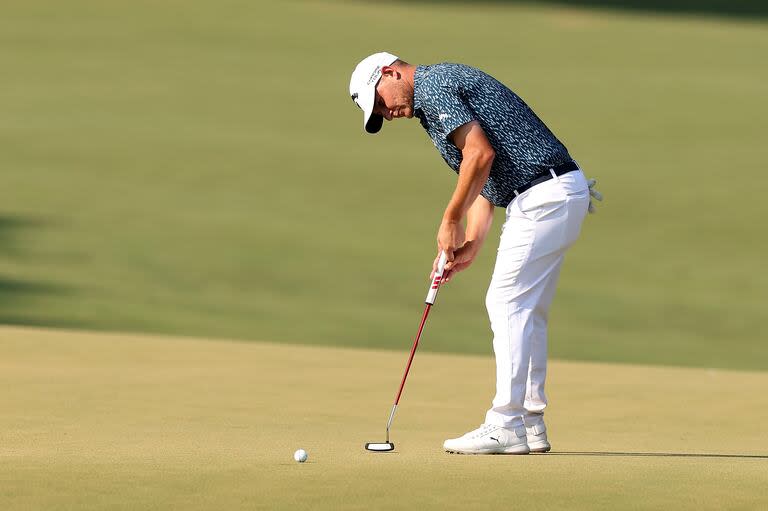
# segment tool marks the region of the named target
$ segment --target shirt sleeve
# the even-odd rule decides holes
[[[440,99],[437,105],[437,114],[440,125],[441,124],[443,136],[448,140],[451,133],[461,126],[476,119],[472,110],[467,103],[456,86],[442,86]]]

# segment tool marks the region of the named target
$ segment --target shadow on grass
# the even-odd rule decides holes
[[[735,18],[765,20],[768,16],[768,2],[756,0],[702,0],[696,1],[680,0],[539,0],[482,0],[487,4],[512,4],[538,6],[543,5],[549,5],[561,7],[581,7],[601,9],[608,9],[616,11],[630,11],[649,14],[700,15]],[[471,3],[464,0],[415,0],[420,3],[443,4]]]
[[[731,458],[754,459],[764,459],[768,460],[768,455],[732,454],[702,453],[679,453],[647,452],[574,452],[560,451],[547,453],[547,455],[593,456],[620,457],[670,457],[693,458]]]
[[[0,324],[13,325],[67,327],[84,327],[80,322],[63,319],[57,319],[55,311],[41,308],[36,301],[40,298],[52,295],[70,295],[72,290],[60,285],[20,279],[15,277],[0,274]],[[40,220],[5,215],[0,217],[0,262],[24,259],[28,254],[22,243],[28,231],[41,228],[44,224]]]

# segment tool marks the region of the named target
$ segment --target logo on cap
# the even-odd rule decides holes
[[[366,84],[370,85],[376,81],[377,81],[379,77],[381,74],[380,69],[381,71],[381,66],[377,65],[370,76]]]

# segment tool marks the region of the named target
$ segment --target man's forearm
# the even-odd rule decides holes
[[[461,164],[458,182],[455,190],[443,216],[443,221],[459,223],[471,207],[485,185],[489,175],[494,155],[482,152],[465,155]]]
[[[493,219],[494,205],[482,196],[478,196],[470,208],[467,213],[466,241],[474,241],[479,249],[482,245],[490,229]]]

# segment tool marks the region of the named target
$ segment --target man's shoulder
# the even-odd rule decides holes
[[[422,81],[425,85],[442,86],[454,86],[461,83],[464,80],[475,79],[479,77],[486,76],[484,72],[471,66],[464,64],[447,62],[442,63],[420,66],[422,77]]]
[[[415,95],[417,99],[416,106],[420,108],[434,108],[455,101],[457,97],[463,96],[470,90],[477,90],[483,82],[486,75],[479,70],[467,65],[448,62],[423,66],[419,66],[415,77],[416,87]]]

